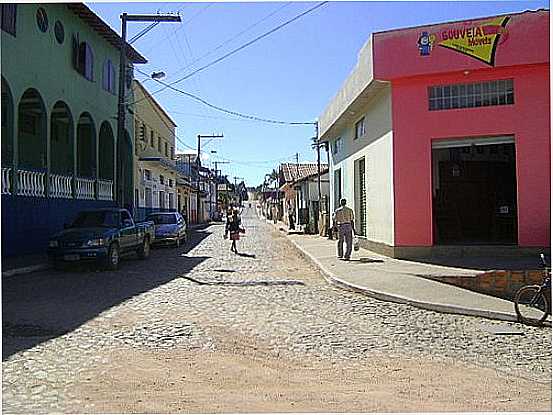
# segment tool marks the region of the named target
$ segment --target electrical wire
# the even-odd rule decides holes
[[[324,1],[319,3],[313,7],[301,13],[272,29],[268,31],[222,56],[201,67],[179,79],[170,83],[170,84],[164,88],[160,88],[159,90],[153,92],[151,95],[154,95],[164,90],[169,87],[169,85],[173,85],[187,79],[200,72],[216,64],[240,51],[286,26],[321,7],[328,3],[328,1]]]
[[[283,9],[291,5],[291,2],[289,2],[284,4],[284,5],[273,11],[256,22],[241,31],[212,49],[201,56],[195,59],[184,67],[176,71],[173,75],[174,76],[194,65],[197,62],[212,54],[223,47],[239,37],[243,34],[249,31],[263,22],[279,12]]]
[[[213,3],[209,3],[190,17],[189,19],[184,22],[177,28],[171,33],[162,39],[154,43],[151,47],[146,50],[146,54],[150,52],[156,46],[164,42],[171,37],[184,28],[186,24],[190,23],[193,20],[202,13],[209,8],[214,5]],[[182,8],[178,10],[178,12],[182,11],[184,8],[183,6]],[[187,5],[185,2],[185,6]]]
[[[133,43],[141,37],[147,33],[160,23],[161,22],[157,21],[148,26],[144,29],[131,38],[128,42],[129,45]]]
[[[275,124],[288,125],[315,125],[317,122],[293,122],[270,119],[260,117],[241,113],[223,108],[210,103],[203,99],[197,96],[187,92],[174,87],[170,84],[168,84],[157,79],[153,80],[161,84],[174,91],[189,97],[205,105],[218,111],[233,115],[239,117],[256,121]],[[139,100],[135,101],[129,104],[135,104],[147,98],[146,97]],[[147,76],[147,74],[139,69],[135,69],[140,73]]]

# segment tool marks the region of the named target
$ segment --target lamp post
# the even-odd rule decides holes
[[[124,138],[126,109],[125,108],[125,97],[126,77],[127,61],[126,57],[127,49],[126,35],[127,27],[127,22],[180,22],[181,20],[180,16],[176,15],[164,15],[160,14],[150,15],[135,15],[124,13],[120,16],[122,27],[121,33],[120,56],[119,77],[118,100],[117,133],[118,144],[123,142]],[[125,194],[123,190],[120,195],[119,205],[124,206],[125,204]],[[131,174],[131,188],[134,188],[133,177]]]

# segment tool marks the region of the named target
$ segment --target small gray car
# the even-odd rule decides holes
[[[155,234],[154,245],[172,245],[176,247],[180,246],[181,242],[186,242],[187,238],[187,226],[186,222],[180,213],[176,212],[158,212],[154,213],[150,213],[145,220],[154,222],[155,226]]]

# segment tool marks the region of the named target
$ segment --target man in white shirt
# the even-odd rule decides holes
[[[354,213],[352,209],[346,206],[346,199],[341,199],[339,208],[334,212],[334,223],[337,225],[339,233],[338,246],[338,258],[344,258],[344,260],[349,260],[351,255],[354,229]],[[344,256],[343,247],[344,240],[346,243],[346,251]]]

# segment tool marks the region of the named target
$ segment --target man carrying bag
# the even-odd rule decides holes
[[[352,209],[346,206],[346,199],[341,199],[339,208],[334,212],[334,222],[338,228],[339,235],[338,240],[337,254],[339,259],[349,260],[351,256],[353,242],[354,224],[354,213]],[[343,246],[344,240],[346,244],[346,251],[344,256]]]

